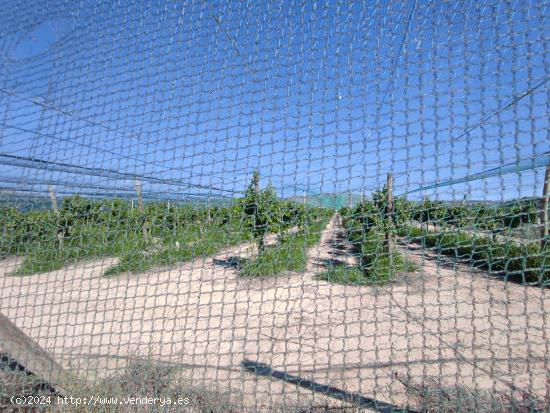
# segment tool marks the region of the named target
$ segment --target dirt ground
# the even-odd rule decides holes
[[[59,271],[23,277],[9,275],[19,263],[15,257],[0,262],[0,311],[55,357],[57,361],[89,380],[112,374],[137,358],[151,358],[177,367],[181,374],[197,382],[242,394],[246,409],[263,411],[285,403],[339,404],[326,398],[278,381],[255,376],[240,367],[244,358],[270,364],[273,368],[400,406],[410,403],[404,387],[394,376],[414,378],[435,377],[446,385],[459,384],[498,390],[523,389],[544,398],[550,391],[550,298],[547,290],[503,282],[410,245],[402,248],[419,264],[420,271],[403,275],[393,284],[380,288],[334,285],[316,278],[330,260],[352,261],[339,216],[335,215],[323,233],[319,245],[310,250],[308,268],[304,274],[290,273],[267,279],[243,279],[235,267],[236,259],[254,255],[254,247],[245,244],[222,251],[215,256],[144,274],[105,278],[101,274],[115,259],[88,261]]]

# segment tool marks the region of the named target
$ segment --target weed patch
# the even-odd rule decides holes
[[[534,243],[523,245],[512,242],[501,242],[495,241],[489,237],[483,237],[461,232],[441,232],[429,231],[414,227],[400,228],[399,235],[404,236],[410,240],[435,249],[439,253],[459,259],[467,260],[473,267],[504,274],[506,279],[510,278],[518,280],[525,284],[535,284],[544,286],[550,284],[550,249],[541,249],[539,245]]]
[[[527,394],[515,395],[507,393],[477,389],[459,385],[449,386],[443,386],[439,384],[438,380],[431,377],[423,378],[422,383],[414,383],[410,380],[397,379],[407,388],[407,393],[411,395],[420,407],[422,412],[463,413],[489,412],[502,413],[514,412],[523,413],[542,411],[548,406],[547,401],[543,401]]]
[[[246,261],[242,266],[240,275],[250,277],[258,277],[273,276],[285,271],[291,271],[302,272],[306,269],[308,257],[308,249],[318,243],[322,232],[328,221],[326,218],[309,224],[295,234],[287,234],[281,235],[277,244],[273,246],[266,247],[260,252],[256,258]]]
[[[360,244],[356,247],[360,252],[359,264],[354,266],[348,266],[344,264],[331,266],[318,278],[334,283],[352,285],[384,285],[393,280],[401,273],[414,271],[418,269],[416,265],[397,250],[392,250],[390,256],[383,244],[382,237],[374,233],[370,233],[363,243]]]
[[[110,276],[126,272],[136,274],[144,272],[156,266],[169,266],[214,254],[222,248],[242,242],[250,238],[250,234],[236,226],[227,225],[222,227],[215,225],[211,225],[206,228],[196,226],[191,230],[168,236],[163,239],[158,239],[154,242],[150,241],[140,248],[132,248],[123,253],[118,263],[106,270],[104,274]]]

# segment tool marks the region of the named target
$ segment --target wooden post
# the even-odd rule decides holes
[[[546,167],[543,188],[543,192],[541,202],[540,220],[541,230],[541,247],[545,247],[545,238],[549,235],[548,212],[550,193],[550,163]]]
[[[77,378],[68,371],[63,369],[50,355],[20,329],[6,316],[0,313],[0,349],[9,356],[25,367],[26,370],[35,374],[41,379],[46,381],[58,390],[58,385],[62,388],[64,384],[76,384]]]
[[[140,181],[136,179],[135,183],[135,187],[138,199],[138,210],[141,216],[144,214],[144,207],[142,193],[142,185]],[[145,221],[144,220],[142,229],[144,238],[148,237],[147,236],[147,229]]]
[[[259,176],[259,172],[255,171],[253,175],[253,179],[254,193],[257,195],[259,192],[259,181],[260,177]]]
[[[52,208],[55,214],[59,215],[59,212],[57,200],[55,192],[55,188],[51,185],[49,185],[48,188],[50,196]]]
[[[140,181],[136,179],[135,184],[135,188],[137,193],[138,201],[138,209],[140,213],[143,213],[144,211],[144,207],[142,195],[142,185]]]
[[[259,182],[260,178],[259,171],[255,171],[253,175],[253,185],[255,197],[255,217],[254,217],[256,229],[258,224],[259,204],[259,197],[260,193],[259,186]],[[262,232],[258,241],[258,249],[261,253],[264,249],[264,235]]]
[[[390,230],[390,226],[393,221],[393,208],[394,204],[393,189],[393,177],[391,173],[387,173],[387,182],[386,187],[387,191],[386,198],[386,223],[387,225],[385,235],[385,242],[391,262],[392,235]]]
[[[58,224],[56,225],[58,226],[57,230],[56,235],[58,242],[59,249],[63,250],[64,242],[64,232],[59,221],[60,219],[60,214],[57,200],[55,192],[55,188],[51,185],[49,185],[48,188],[50,196],[52,206],[52,210],[53,210],[57,217]]]

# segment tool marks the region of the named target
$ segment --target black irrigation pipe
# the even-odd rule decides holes
[[[317,393],[321,393],[333,398],[356,405],[358,407],[371,409],[383,413],[420,413],[406,408],[401,408],[391,404],[371,398],[363,396],[357,393],[350,392],[331,386],[325,385],[280,371],[272,369],[269,365],[244,359],[241,363],[246,370],[259,376],[272,377],[307,389]]]

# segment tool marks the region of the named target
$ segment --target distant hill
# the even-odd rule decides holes
[[[360,195],[348,192],[341,193],[332,194],[328,193],[321,193],[316,195],[294,196],[287,199],[300,203],[304,203],[310,206],[319,206],[337,209],[347,205],[357,205],[361,199]]]

